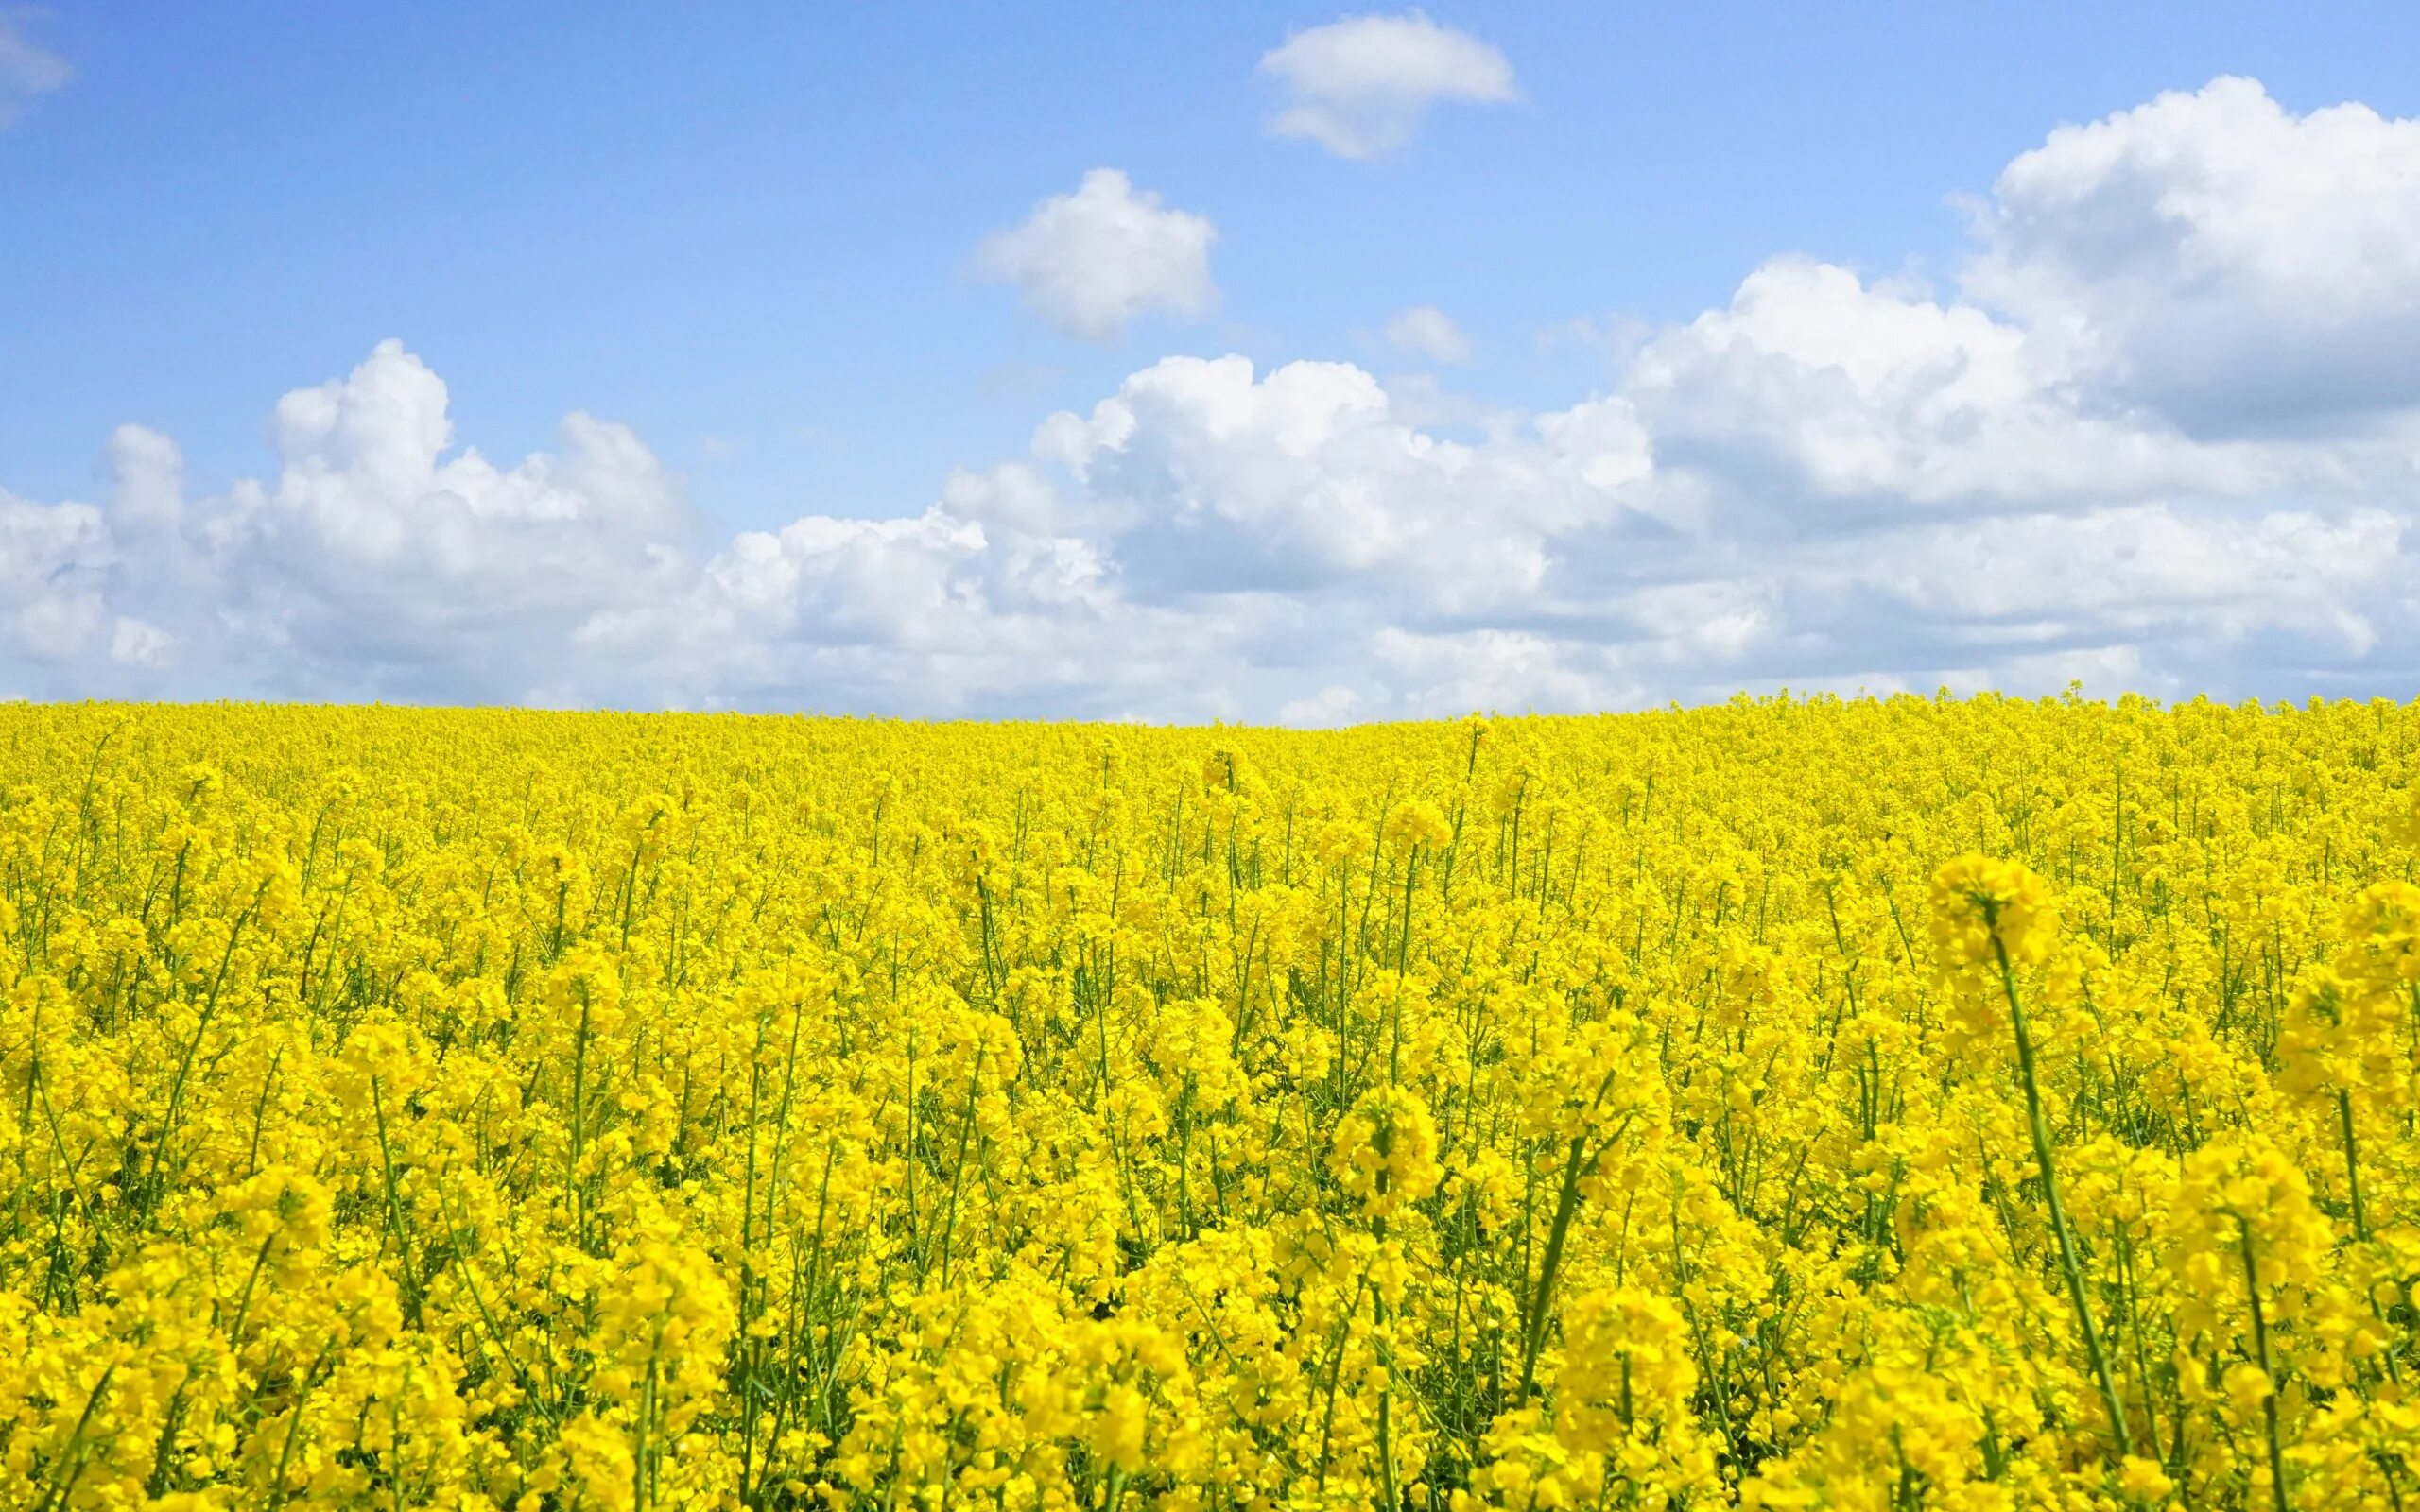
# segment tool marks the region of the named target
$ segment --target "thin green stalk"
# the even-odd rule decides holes
[[[2248,1221],[2238,1213],[2239,1246],[2243,1263],[2258,1364],[2271,1387],[2263,1399],[2264,1424],[2272,1480],[2272,1499],[2275,1512],[2290,1512],[2277,1409],[2277,1383],[2269,1344],[2265,1314],[2260,1300],[2254,1244]]]
[[[2368,1236],[2363,1196],[2359,1175],[2354,1123],[2348,1091],[2340,1088],[2336,1093],[2344,1149],[2352,1220],[2357,1241],[2366,1243]]]
[[[2007,1001],[2019,1058],[2031,1144],[2041,1177],[2062,1270],[2088,1357],[2120,1457],[2132,1452],[2128,1426],[2087,1297],[2083,1266],[2065,1211],[2039,1089],[2032,1038],[2014,979],[2012,962],[1996,930],[1996,919],[1987,913],[1987,923],[1993,924],[1992,942]]]
[[[415,1275],[408,1229],[401,1206],[387,1119],[384,1111],[381,1079],[373,1075],[370,1080],[389,1216],[397,1247],[403,1280],[403,1297],[412,1327],[417,1330],[421,1323],[421,1283]]]

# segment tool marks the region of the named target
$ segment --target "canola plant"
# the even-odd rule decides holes
[[[2420,1508],[2420,991],[2413,783],[2420,707],[2100,704],[2064,700],[1769,700],[1610,718],[1467,721],[1326,732],[251,707],[0,706],[0,1506],[43,1508],[1330,1507]]]

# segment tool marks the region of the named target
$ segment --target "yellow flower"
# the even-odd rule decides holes
[[[1970,854],[1949,861],[1935,873],[1932,885],[1932,937],[1942,971],[1950,972],[1996,960],[1996,945],[2017,964],[2039,964],[2048,958],[2057,932],[2057,907],[2045,883],[2020,863]]]
[[[1436,1190],[1443,1175],[1438,1161],[1438,1134],[1428,1108],[1416,1095],[1402,1088],[1381,1087],[1364,1094],[1338,1128],[1328,1160],[1329,1168],[1364,1217],[1384,1218],[1426,1198]]]
[[[2420,1240],[2420,896],[2406,842],[2420,707],[1766,696],[1634,716],[1409,724],[1326,732],[244,706],[0,706],[0,1483],[66,1507],[1356,1506],[1943,1508],[2393,1505],[2413,1488]]]
[[[2167,1497],[2175,1484],[2157,1462],[2138,1455],[2124,1457],[2118,1478],[2119,1492],[2131,1501],[2155,1503]]]
[[[1386,831],[1388,844],[1400,854],[1420,847],[1433,848],[1443,844],[1452,837],[1452,825],[1437,805],[1425,799],[1415,799],[1395,809],[1388,817]]]

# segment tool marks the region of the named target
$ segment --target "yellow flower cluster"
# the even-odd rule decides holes
[[[1632,716],[1283,731],[244,707],[0,706],[0,1507],[64,1509],[1236,1508],[2377,1509],[2420,1505],[2420,708],[1899,699],[1765,699]]]

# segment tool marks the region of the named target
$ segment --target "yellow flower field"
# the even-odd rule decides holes
[[[2412,884],[2420,707],[2027,702],[1768,700],[1637,715],[1284,731],[248,707],[0,706],[0,1497],[9,1507],[2086,1507],[2420,1508],[2420,887]]]

